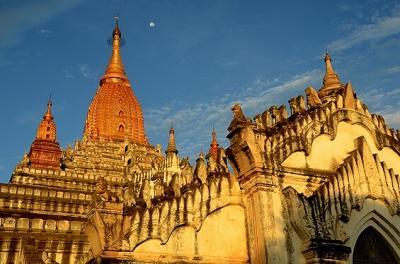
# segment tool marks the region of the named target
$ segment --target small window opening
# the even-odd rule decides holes
[[[50,127],[47,127],[47,131],[50,131]]]
[[[49,139],[50,135],[49,137],[49,134],[46,134],[46,139]]]
[[[124,127],[125,126],[121,125],[119,127],[119,132],[123,133],[124,131]]]
[[[130,158],[127,163],[129,166],[131,164],[132,160]]]
[[[123,111],[120,111],[119,114],[119,116],[123,116]]]

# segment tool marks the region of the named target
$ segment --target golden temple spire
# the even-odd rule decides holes
[[[142,145],[147,145],[147,138],[145,134],[144,127],[143,115],[139,101],[134,94],[130,83],[125,73],[120,53],[121,33],[119,26],[118,17],[116,16],[114,29],[112,35],[112,54],[104,75],[101,78],[99,87],[90,105],[86,120],[84,132],[85,139],[98,140],[125,141],[126,139],[131,142]]]
[[[219,144],[217,143],[216,132],[213,124],[212,139],[212,141],[210,145],[209,154],[210,155],[214,155],[212,156],[216,157],[218,153]]]
[[[45,140],[56,141],[56,127],[52,113],[52,102],[51,97],[50,97],[47,104],[47,109],[44,115],[43,116],[43,120],[41,121],[37,130],[37,139],[41,139]]]
[[[166,153],[173,153],[177,154],[178,152],[175,142],[174,133],[173,123],[171,121],[171,126],[169,132],[169,142],[166,151]]]
[[[119,28],[119,24],[118,21],[119,19],[117,15],[115,18],[115,25],[114,29],[112,33],[112,54],[107,68],[100,82],[102,82],[106,80],[117,81],[126,81],[127,79],[122,61],[120,52],[121,40],[121,32]]]
[[[54,118],[52,114],[52,104],[51,95],[50,95],[47,105],[47,110],[44,116],[42,117],[46,120],[53,120]]]
[[[36,137],[31,146],[29,154],[30,161],[32,167],[44,168],[60,169],[61,150],[59,144],[56,139],[56,124],[55,124],[51,109],[52,107],[52,101],[50,96],[47,105],[47,110],[38,126]]]
[[[331,58],[328,52],[326,52],[325,55],[324,62],[325,60],[326,71],[325,75],[323,79],[323,85],[322,89],[335,89],[343,87],[338,76],[335,72],[332,65],[331,60]]]

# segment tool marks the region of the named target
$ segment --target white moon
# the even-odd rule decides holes
[[[155,23],[154,22],[150,22],[149,25],[151,27],[155,27]]]

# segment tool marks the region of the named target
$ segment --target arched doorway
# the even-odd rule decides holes
[[[398,263],[392,249],[390,247],[383,237],[372,227],[368,227],[362,232],[357,240],[356,244],[354,248],[353,259],[353,264],[396,264]]]

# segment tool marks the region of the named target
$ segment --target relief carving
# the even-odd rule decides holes
[[[240,105],[239,104],[235,104],[231,109],[233,113],[234,117],[233,119],[239,121],[251,122],[251,120],[245,116],[242,110]]]
[[[194,178],[198,178],[203,183],[205,183],[207,179],[207,167],[206,163],[202,154],[201,153],[199,157],[196,161],[196,164],[194,172]]]
[[[290,105],[291,111],[291,115],[294,115],[305,111],[305,100],[303,96],[297,96],[299,97],[292,98],[288,101]]]
[[[107,189],[108,186],[106,181],[104,177],[99,177],[96,184],[96,196],[98,200],[103,201],[112,201],[116,202],[120,200],[119,199],[117,195],[115,193],[108,190]]]
[[[185,185],[191,183],[193,179],[193,169],[190,163],[189,162],[189,157],[183,158],[180,162],[181,175],[183,180],[182,184]]]

